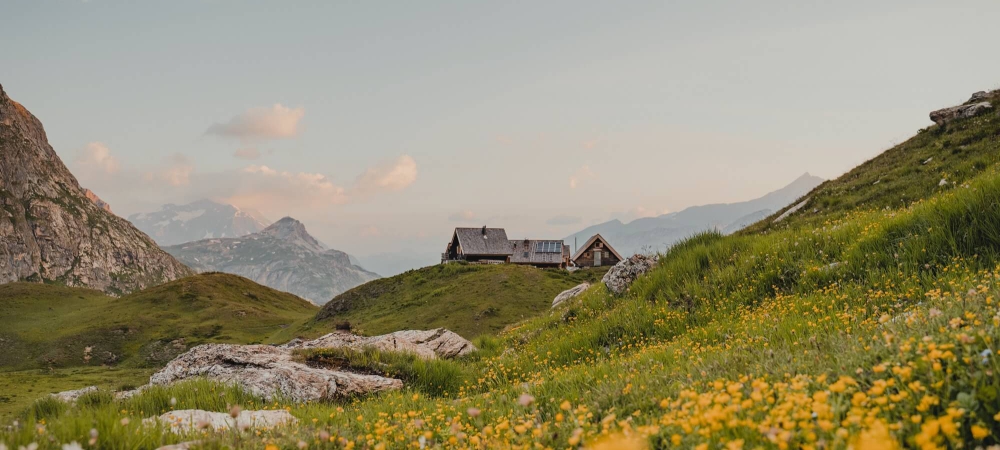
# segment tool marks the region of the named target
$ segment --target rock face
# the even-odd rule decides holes
[[[92,201],[49,144],[41,122],[21,105],[10,99],[0,86],[0,283],[23,280],[60,282],[72,286],[85,286],[116,294],[129,292],[192,274],[189,269],[158,247],[153,241],[127,221],[112,214]]]
[[[193,348],[172,361],[150,378],[150,385],[164,385],[192,378],[203,377],[219,382],[236,384],[256,395],[268,399],[281,395],[299,401],[329,400],[335,398],[401,388],[403,383],[399,380],[377,376],[314,368],[293,360],[291,349],[264,345],[204,344]]]
[[[232,205],[219,203],[204,199],[184,205],[166,204],[158,211],[147,213],[132,214],[128,218],[134,225],[154,239],[159,245],[166,246],[180,244],[208,238],[234,238],[262,231],[270,222],[259,213],[251,210],[242,210]]]
[[[454,358],[464,356],[478,350],[472,343],[459,335],[444,328],[423,331],[419,330],[405,330],[383,335],[370,337],[360,336],[348,333],[331,333],[310,341],[294,341],[284,345],[283,348],[336,348],[345,347],[359,349],[370,347],[385,351],[403,351],[413,353],[425,359],[444,358]]]
[[[586,283],[586,282],[567,290],[562,292],[555,297],[552,304],[552,308],[555,308],[559,305],[569,300],[578,296],[590,287],[590,283]]]
[[[272,288],[292,293],[318,304],[323,304],[342,292],[371,280],[376,279],[378,275],[352,264],[348,255],[338,250],[328,249],[309,234],[302,223],[287,216],[261,231],[238,238],[208,239],[168,247],[164,249],[197,271],[218,271],[240,275]]]
[[[113,213],[109,204],[96,195],[94,192],[89,189],[84,189],[84,193],[87,199],[94,203],[95,205],[109,213]]]
[[[202,429],[217,431],[257,429],[269,429],[281,426],[295,424],[298,420],[286,410],[275,410],[241,411],[234,419],[229,413],[213,412],[194,409],[170,411],[157,417],[144,419],[144,423],[150,424],[157,423],[168,425],[171,431],[179,434]]]
[[[929,116],[931,120],[940,125],[959,119],[972,117],[984,113],[993,109],[992,103],[986,101],[969,104],[946,108],[931,112]]]
[[[658,256],[649,256],[637,254],[622,261],[611,268],[605,275],[602,280],[613,294],[618,295],[625,293],[633,282],[639,277],[655,267],[658,262]]]

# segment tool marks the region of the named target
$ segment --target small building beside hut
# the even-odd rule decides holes
[[[599,233],[592,237],[582,246],[578,249],[577,253],[572,256],[571,263],[577,267],[593,267],[612,266],[623,260],[622,256],[612,247],[608,243]]]
[[[569,266],[570,252],[570,247],[560,240],[539,240],[523,239],[523,240],[511,240],[512,252],[511,263],[516,264],[530,265],[543,268],[565,268]]]

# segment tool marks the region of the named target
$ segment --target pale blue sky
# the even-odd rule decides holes
[[[629,218],[706,203],[747,200],[783,186],[804,172],[832,178],[929,124],[928,111],[964,101],[973,91],[1000,87],[1000,58],[996,58],[996,0],[940,1],[906,0],[867,1],[461,2],[88,1],[0,0],[0,84],[44,121],[51,143],[85,186],[91,187],[122,216],[207,196],[257,208],[273,219],[292,214],[329,245],[363,256],[405,248],[426,252],[442,247],[458,224],[504,226],[514,235],[557,238],[611,217]],[[279,103],[292,126],[238,137],[205,132],[214,124],[242,124]],[[237,149],[255,149],[261,157],[251,160],[233,157]],[[87,165],[96,153],[113,165]]]

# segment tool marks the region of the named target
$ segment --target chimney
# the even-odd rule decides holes
[[[484,224],[481,231],[484,236],[486,235],[487,226],[485,225]]]

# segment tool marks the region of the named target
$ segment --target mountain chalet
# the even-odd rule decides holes
[[[599,234],[590,238],[575,254],[571,254],[570,247],[561,240],[508,239],[505,228],[489,228],[485,226],[480,228],[455,228],[452,238],[442,256],[441,263],[460,261],[478,264],[515,264],[528,265],[543,268],[593,267],[614,265],[623,259]]]

